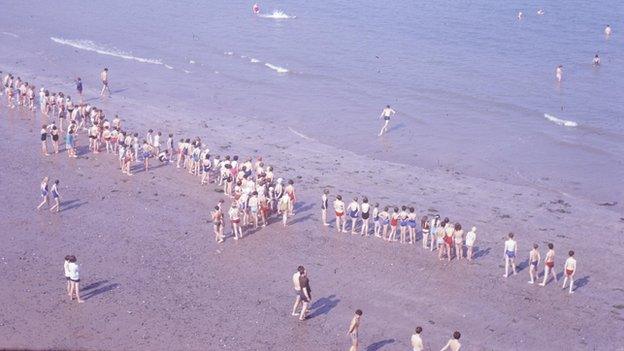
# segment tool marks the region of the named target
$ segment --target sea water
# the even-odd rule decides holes
[[[624,82],[624,3],[617,1],[569,1],[553,3],[492,1],[361,1],[357,2],[275,1],[261,2],[261,16],[251,14],[251,3],[226,1],[86,1],[39,2],[31,6],[4,0],[0,14],[0,65],[19,66],[67,81],[69,91],[73,77],[82,75],[86,87],[98,85],[98,73],[104,65],[111,69],[111,85],[118,93],[156,105],[181,105],[203,111],[209,103],[231,113],[281,123],[283,133],[334,146],[337,153],[346,150],[377,159],[428,168],[439,168],[496,181],[526,184],[599,202],[621,201],[624,191],[624,110],[623,99]],[[397,110],[386,136],[377,137],[382,121],[377,117],[387,103]],[[557,65],[564,65],[563,82],[556,82],[554,71]],[[598,52],[603,65],[594,68],[591,61]],[[602,30],[609,23],[614,33],[607,39]],[[518,10],[526,15],[518,21]]]

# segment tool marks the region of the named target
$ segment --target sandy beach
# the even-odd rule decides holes
[[[120,113],[132,130],[167,129],[179,136],[201,136],[216,154],[261,155],[286,179],[294,179],[300,201],[287,228],[275,222],[237,242],[230,239],[216,245],[209,220],[210,210],[223,195],[212,185],[201,187],[198,179],[172,166],[158,166],[146,173],[137,169],[134,178],[120,174],[114,155],[86,153],[86,135],[79,136],[79,159],[68,159],[64,153],[43,158],[37,140],[41,116],[0,107],[0,126],[5,132],[0,145],[0,159],[4,167],[0,178],[2,262],[0,349],[135,350],[347,350],[349,342],[345,332],[354,309],[363,309],[361,336],[363,350],[406,350],[415,325],[424,327],[423,338],[432,350],[442,347],[455,329],[462,331],[462,342],[466,350],[590,350],[621,349],[624,301],[624,290],[620,287],[624,218],[608,207],[533,187],[524,187],[465,176],[455,171],[434,171],[366,158],[290,134],[272,134],[284,127],[239,116],[220,117],[228,111],[212,111],[190,123],[183,105],[167,109],[117,94],[109,102],[97,102],[109,115]],[[381,204],[414,204],[419,215],[439,213],[465,225],[478,227],[476,261],[442,262],[418,245],[387,244],[378,239],[341,234],[320,225],[319,197],[324,187],[348,200],[362,194]],[[576,293],[570,296],[552,281],[544,288],[528,285],[526,256],[534,241],[544,248],[549,241],[555,243],[559,276],[565,252],[574,248],[579,263]],[[300,263],[308,268],[313,298],[311,319],[301,323],[289,314],[294,297],[290,277]],[[62,259],[69,252],[80,258],[84,304],[71,303],[64,294]],[[59,215],[37,210],[39,182],[44,175],[61,180],[62,204]],[[516,232],[521,262],[519,276],[502,278],[502,244],[508,231]],[[53,80],[36,82],[52,89],[64,89]]]

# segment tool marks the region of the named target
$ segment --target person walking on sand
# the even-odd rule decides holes
[[[355,314],[350,323],[349,329],[347,334],[351,339],[351,345],[349,351],[357,351],[359,345],[358,341],[358,337],[360,322],[361,317],[363,313],[360,309],[355,310]]]
[[[52,186],[50,191],[55,202],[53,206],[50,209],[51,212],[56,212],[58,213],[60,209],[60,194],[58,191],[59,180],[55,180],[55,181]]]
[[[230,221],[232,225],[232,228],[234,236],[234,240],[238,240],[242,238],[243,236],[242,229],[240,225],[240,211],[236,201],[233,201],[231,207],[228,212]]]
[[[301,300],[301,294],[300,296],[301,289],[299,281],[301,274],[305,272],[305,268],[302,266],[298,266],[297,271],[293,274],[292,279],[296,297],[295,300],[292,310],[292,316],[299,316],[299,313],[297,313],[297,310],[302,301]]]
[[[415,333],[412,335],[410,340],[411,342],[412,350],[415,351],[422,351],[424,350],[424,346],[423,341],[421,335],[422,331],[422,327],[418,326],[415,329]]]
[[[303,270],[299,277],[300,297],[302,304],[301,310],[299,316],[299,320],[302,321],[307,318],[307,313],[309,305],[311,301],[311,290],[308,277],[307,276],[307,271]]]
[[[328,198],[329,190],[325,189],[321,197],[321,218],[324,226],[329,226],[329,223],[327,223],[327,216],[328,202]]]
[[[453,336],[441,350],[442,351],[450,350],[451,351],[459,351],[461,347],[461,343],[459,341],[461,334],[459,331],[454,331]]]
[[[564,279],[562,289],[565,289],[568,279],[570,280],[569,289],[569,294],[574,293],[573,289],[574,281],[574,275],[576,271],[577,264],[576,263],[576,259],[572,256],[574,256],[574,251],[570,250],[569,252],[569,256],[565,262],[564,267]]]
[[[100,74],[100,78],[102,82],[102,87],[101,91],[100,96],[104,96],[104,92],[107,92],[109,98],[110,96],[111,98],[111,93],[108,85],[108,81],[109,77],[108,68],[104,68],[102,72]]]
[[[514,276],[517,272],[516,271],[515,258],[517,254],[517,244],[514,238],[514,234],[509,232],[507,241],[505,241],[504,248],[505,270],[504,278],[509,277],[509,267],[511,263]]]
[[[557,282],[557,278],[556,274],[554,270],[554,259],[555,257],[554,244],[550,243],[548,245],[549,250],[546,255],[544,262],[545,266],[544,267],[544,275],[543,282],[538,285],[543,286],[545,286],[546,282],[547,281],[549,272],[551,273],[555,281],[556,282]]]
[[[379,136],[381,136],[388,131],[388,127],[391,117],[392,116],[396,114],[396,111],[389,106],[391,105],[387,105],[382,111],[378,119],[384,119],[384,124],[381,129],[379,133]]]
[[[79,268],[76,257],[72,255],[69,260],[68,268],[70,280],[70,299],[73,300],[75,295],[78,303],[82,303],[85,301],[80,298],[79,286],[80,278],[79,272]]]
[[[541,260],[541,258],[539,250],[538,251],[539,245],[535,243],[532,250],[530,251],[529,256],[529,271],[530,279],[529,284],[534,284],[535,280],[539,279],[539,275],[537,271],[539,263]]]
[[[42,202],[37,206],[37,210],[39,210],[45,205],[49,203],[49,199],[48,178],[49,177],[45,176],[40,184],[41,197],[43,198]]]

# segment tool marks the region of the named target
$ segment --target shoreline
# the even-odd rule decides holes
[[[548,337],[559,346],[574,349],[579,343],[600,348],[615,343],[621,318],[617,306],[623,295],[612,282],[621,281],[621,272],[600,269],[620,261],[621,240],[609,237],[607,244],[616,249],[608,259],[598,256],[606,243],[593,233],[598,226],[611,233],[621,233],[622,225],[615,213],[577,199],[563,200],[552,193],[541,193],[535,189],[380,161],[344,152],[336,158],[332,147],[311,141],[277,137],[259,147],[258,143],[279,125],[238,117],[229,124],[213,117],[205,119],[201,133],[189,132],[189,124],[174,128],[175,136],[199,134],[220,155],[235,146],[239,155],[261,154],[276,167],[276,173],[294,179],[301,202],[292,226],[282,229],[276,222],[237,243],[214,244],[207,212],[221,195],[213,191],[198,192],[197,177],[177,174],[174,167],[164,167],[129,178],[120,174],[113,156],[86,154],[87,158],[68,161],[64,153],[45,159],[40,156],[36,139],[39,119],[8,112],[2,104],[0,114],[8,136],[0,144],[3,164],[10,165],[0,190],[12,196],[2,206],[2,226],[14,230],[3,234],[9,244],[4,267],[20,266],[20,270],[9,270],[7,278],[18,286],[3,286],[3,295],[20,302],[9,309],[0,330],[9,347],[117,348],[150,349],[167,347],[201,349],[204,343],[219,344],[221,349],[282,349],[296,339],[310,349],[334,349],[347,344],[341,333],[353,308],[365,309],[362,331],[364,346],[386,341],[388,349],[404,347],[415,324],[424,325],[426,341],[440,346],[454,328],[463,332],[467,349],[543,347]],[[367,194],[373,203],[417,203],[419,215],[435,209],[470,228],[474,223],[480,230],[476,245],[488,252],[471,265],[455,262],[440,264],[434,254],[407,245],[387,244],[375,239],[358,239],[321,228],[318,222],[320,190],[331,185],[331,200],[339,188],[344,198]],[[559,259],[569,246],[577,251],[583,285],[570,299],[551,283],[543,290],[527,288],[524,275],[501,282],[497,250],[502,250],[502,238],[510,229],[518,234],[521,254],[533,242],[555,241]],[[291,270],[300,263],[310,267],[314,298],[323,298],[316,317],[301,325],[289,319]],[[165,111],[133,99],[116,97],[102,106],[109,116],[118,113],[136,129],[155,128],[155,120],[184,123],[179,111]],[[75,252],[85,268],[83,288],[95,284],[85,306],[66,306],[61,297],[60,270],[55,265],[67,250]],[[59,216],[32,212],[41,170],[66,176],[65,202]],[[70,323],[70,340],[61,326],[54,324],[59,314]],[[110,324],[142,327],[132,330],[117,331]],[[251,126],[256,135],[241,134],[240,125]],[[493,326],[513,324],[514,335]],[[94,321],[90,315],[104,313],[104,321]],[[240,327],[254,335],[229,332]],[[136,116],[158,116],[140,122]],[[563,325],[573,325],[572,330],[560,331]],[[551,304],[554,314],[542,313]],[[406,192],[401,184],[416,185]],[[204,325],[220,325],[218,332]],[[593,240],[581,240],[589,233]],[[13,145],[25,146],[14,151]]]

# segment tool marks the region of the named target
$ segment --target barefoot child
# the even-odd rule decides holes
[[[364,235],[369,236],[369,226],[370,210],[370,206],[369,201],[367,197],[365,197],[364,196],[362,205],[360,206],[362,222],[360,233],[363,237]]]
[[[549,272],[551,273],[555,281],[556,282],[557,282],[557,278],[556,274],[554,270],[554,261],[555,255],[554,246],[551,242],[548,245],[549,250],[546,255],[544,262],[545,266],[544,267],[544,275],[543,282],[539,284],[541,286],[545,286],[546,282],[547,281]]]
[[[451,351],[459,351],[461,347],[461,343],[459,341],[461,334],[458,330],[453,333],[453,336],[441,350],[442,351],[450,350]]]
[[[372,213],[372,216],[374,224],[374,233],[375,237],[380,237],[381,221],[379,207],[379,203],[375,203]]]
[[[41,196],[43,200],[42,201],[37,207],[37,211],[38,210],[45,205],[49,203],[48,186],[48,178],[46,175],[40,184],[40,186]]]
[[[70,260],[72,256],[71,255],[67,255],[65,256],[64,267],[64,275],[66,280],[66,284],[67,292],[68,296],[71,296],[71,284],[69,266]]]
[[[341,222],[343,227],[345,222],[344,216],[345,212],[345,205],[342,199],[341,195],[337,195],[333,205],[334,207],[335,213],[336,231],[339,232],[341,231]]]
[[[40,133],[41,147],[42,153],[44,156],[48,156],[49,155],[47,147],[47,141],[48,129],[47,125],[43,124]]]
[[[425,249],[429,248],[428,247],[428,241],[430,233],[430,224],[428,218],[428,216],[424,216],[421,218],[421,222],[422,242],[422,247]]]
[[[477,228],[473,226],[471,230],[466,234],[466,238],[465,241],[467,249],[466,258],[470,261],[472,260],[474,243],[475,243],[476,239],[476,232]]]
[[[328,202],[328,198],[329,190],[325,189],[321,197],[321,216],[322,222],[324,226],[329,226],[329,223],[327,223],[327,216]]]
[[[573,294],[574,276],[576,270],[577,264],[576,266],[576,261],[574,257],[574,251],[569,251],[569,256],[565,262],[564,267],[564,279],[562,289],[565,289],[568,279],[570,280],[569,289],[569,294]]]
[[[351,218],[351,234],[356,234],[355,231],[357,220],[359,216],[360,208],[357,197],[355,197],[351,203],[349,205],[347,210],[350,218]],[[343,232],[346,232],[346,223],[347,222],[343,223]]]
[[[454,241],[455,249],[455,254],[458,260],[461,260],[463,256],[463,231],[461,225],[462,224],[456,223],[454,229],[453,237]]]
[[[215,234],[215,240],[217,243],[221,243],[224,241],[223,238],[223,214],[219,206],[215,206],[214,210],[213,210],[211,215],[213,223],[213,230]]]
[[[541,258],[539,250],[538,251],[539,246],[536,242],[533,246],[533,248],[530,252],[529,257],[529,271],[530,279],[529,284],[534,284],[535,280],[539,278],[539,275],[537,271],[538,265],[541,260]]]
[[[73,254],[69,260],[68,268],[69,272],[70,282],[70,299],[73,300],[75,294],[78,303],[83,303],[84,301],[80,298],[79,287],[80,277],[79,273],[79,269],[76,258]]]
[[[351,346],[349,350],[350,351],[357,351],[359,345],[358,340],[358,336],[360,321],[361,317],[363,313],[360,309],[357,309],[354,316],[351,321],[347,335],[349,335],[351,339]]]
[[[55,180],[55,181],[51,188],[51,193],[55,203],[50,209],[51,212],[56,212],[58,213],[60,209],[60,195],[58,191],[58,188],[59,180]]]
[[[517,254],[517,244],[514,238],[514,234],[509,232],[508,239],[504,245],[505,273],[504,278],[509,277],[509,266],[511,263],[513,273],[515,276],[516,272],[515,258]]]

